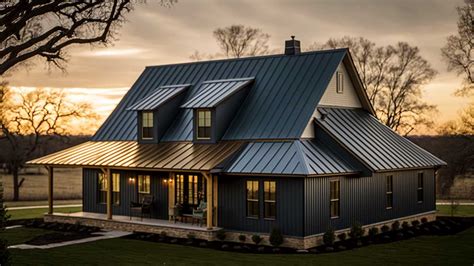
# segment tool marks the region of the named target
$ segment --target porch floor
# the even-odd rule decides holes
[[[131,221],[129,216],[113,215],[112,220],[108,220],[106,214],[98,213],[84,212],[66,213],[62,213],[56,212],[51,215],[58,216],[74,218],[81,218],[98,220],[119,222],[123,223],[132,224],[154,226],[169,228],[181,229],[197,231],[217,231],[222,228],[214,227],[211,229],[207,229],[206,225],[199,226],[199,224],[194,224],[189,223],[177,222],[166,220],[160,219],[146,218],[144,217],[142,221],[140,217],[132,217]]]

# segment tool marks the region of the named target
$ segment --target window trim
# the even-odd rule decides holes
[[[141,136],[142,140],[153,140],[154,138],[154,131],[153,133],[154,126],[154,113],[149,111],[147,111],[141,113]],[[151,128],[151,137],[145,137],[144,134],[144,129],[146,128]],[[151,121],[151,126],[152,127],[147,126],[147,127],[144,126],[145,114],[148,115],[146,116],[151,116],[151,120],[150,119],[150,117],[147,117],[147,121],[150,121]]]
[[[389,210],[393,209],[393,175],[387,175],[385,179],[385,206],[386,210]],[[388,196],[390,196],[391,200],[390,199],[391,204],[392,205],[388,206]],[[390,178],[390,190],[388,190],[388,181]]]
[[[336,219],[340,218],[340,207],[341,189],[341,184],[340,179],[331,179],[333,180],[329,180],[329,209],[330,219]],[[331,194],[331,183],[332,183],[335,182],[339,185],[337,186],[338,190],[338,193],[337,198],[333,198]],[[332,216],[332,211],[331,207],[334,201],[335,202],[336,202],[338,206],[338,211],[337,216]]]
[[[277,184],[276,180],[270,179],[268,180],[263,180],[263,218],[266,220],[276,220],[277,218]],[[272,182],[276,185],[274,185],[275,191],[274,190],[275,198],[274,200],[268,200],[265,198],[266,194],[265,189],[265,184]],[[267,202],[273,202],[275,210],[275,214],[274,217],[266,217],[266,210],[265,206]]]
[[[247,179],[245,182],[245,192],[246,190],[245,197],[245,198],[246,218],[250,219],[254,219],[256,220],[260,219],[260,181],[257,179]],[[253,202],[257,202],[257,214],[258,215],[254,216],[249,215],[249,209],[248,205],[249,201]],[[253,185],[255,184],[257,185],[256,192],[256,199],[252,198],[253,199],[249,199],[249,195],[248,184],[250,182],[252,182],[252,189],[254,189]]]
[[[151,193],[151,175],[144,174],[141,174],[137,175],[137,193],[138,199],[140,202],[140,195],[150,195]],[[148,185],[148,192],[141,192],[140,189],[140,177],[148,177],[149,180]]]
[[[420,204],[424,202],[424,172],[418,172],[417,175],[417,203]],[[419,193],[421,190],[421,202],[419,199]],[[421,178],[421,188],[420,185],[420,176]]]
[[[120,187],[121,177],[120,173],[111,173],[112,177],[112,201],[113,205],[115,205],[120,206],[121,202],[121,194]],[[116,186],[117,183],[118,185],[117,190],[115,190]],[[114,179],[117,178],[117,180]],[[117,181],[119,182],[114,182]]]
[[[102,172],[98,172],[97,175],[97,203],[100,204],[107,204],[107,201],[108,181],[104,173]],[[103,179],[104,185],[105,183],[105,188],[102,187],[100,180]],[[101,194],[105,193],[105,196],[103,201],[102,199],[103,195]]]
[[[196,122],[195,120],[196,125],[195,130],[196,128],[196,140],[211,140],[212,138],[212,119],[213,115],[212,114],[212,110],[210,109],[197,109],[196,112]],[[209,126],[202,126],[202,128],[209,128],[209,137],[200,137],[199,134],[199,127],[200,129],[199,122],[199,114],[202,112],[209,112]],[[206,121],[206,117],[204,117],[204,121]]]
[[[344,92],[344,76],[342,71],[337,71],[336,74],[336,93],[341,94],[345,93]]]

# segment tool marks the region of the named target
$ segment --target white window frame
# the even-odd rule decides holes
[[[141,131],[141,135],[142,139],[146,140],[150,140],[154,138],[153,130],[154,126],[154,116],[153,112],[142,112],[142,118]],[[146,138],[144,135],[144,129],[147,128],[151,128],[152,134],[151,138],[147,136]],[[150,124],[151,122],[151,126]]]
[[[344,76],[342,72],[341,71],[337,71],[336,74],[336,92],[339,94],[343,94],[344,92]]]
[[[210,140],[212,136],[212,111],[209,109],[198,109],[196,112],[196,120],[197,118],[196,125],[196,139],[199,140]],[[202,127],[209,127],[210,133],[209,131],[209,136],[204,136],[204,137],[199,135],[199,128]],[[207,118],[205,115],[202,122],[206,125],[200,126],[201,119],[200,118],[200,113],[204,113],[203,112],[209,113],[209,119],[208,117],[209,125],[210,126],[206,126]]]

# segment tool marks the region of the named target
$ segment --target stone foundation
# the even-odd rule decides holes
[[[187,228],[173,227],[171,224],[166,226],[140,223],[129,222],[125,221],[109,220],[85,217],[78,217],[54,214],[44,216],[45,222],[53,222],[73,224],[78,223],[89,226],[93,226],[111,230],[151,233],[159,234],[164,231],[169,237],[187,238],[188,234],[192,233],[196,239],[211,241],[217,240],[216,235],[219,228],[210,230],[198,228],[193,229]],[[297,237],[285,236],[282,247],[286,247],[298,249],[307,249],[322,245],[324,232],[320,234],[303,237]],[[394,221],[399,221],[401,225],[405,221],[409,223],[414,220],[420,220],[425,217],[430,222],[436,220],[436,211],[429,212],[405,217],[362,226],[366,231],[374,226],[380,228],[385,225],[391,226]],[[256,234],[263,238],[260,245],[270,246],[268,233],[255,233],[248,232],[226,231],[226,241],[235,242],[242,242],[238,239],[241,234],[246,236],[245,244],[253,244],[252,235]],[[344,232],[348,233],[350,228],[335,231],[336,235]]]

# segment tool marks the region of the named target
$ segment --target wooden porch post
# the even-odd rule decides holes
[[[213,219],[214,217],[214,226],[218,226],[218,205],[218,185],[217,180],[218,176],[216,175],[212,175],[213,183],[213,206],[215,211],[214,214]]]
[[[211,176],[210,177],[207,173],[203,172],[203,176],[205,177],[207,182],[206,181],[207,192],[206,190],[207,196],[206,194],[207,208],[207,218],[206,216],[207,229],[210,230],[213,228],[213,209],[212,192],[213,184]]]
[[[109,167],[108,169],[107,167],[104,172],[107,183],[108,188],[107,193],[107,201],[106,199],[107,207],[107,219],[110,220],[112,219],[112,178]]]
[[[174,189],[175,183],[175,175],[174,173],[170,173],[169,175],[169,179],[167,183],[168,185],[168,204],[169,209],[173,208],[175,205],[175,187]],[[170,221],[171,220],[171,216],[169,216]],[[175,218],[174,216],[173,218]]]
[[[53,174],[54,170],[53,167],[49,166],[46,166],[46,168],[48,172],[48,212],[46,213],[50,214],[53,214]]]

